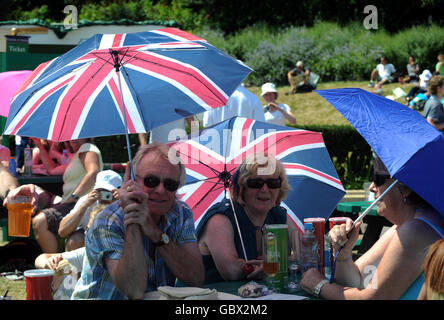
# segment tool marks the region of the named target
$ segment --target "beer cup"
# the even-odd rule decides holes
[[[31,216],[33,209],[30,198],[25,196],[19,196],[14,199],[10,199],[7,206],[8,212],[8,235],[16,237],[29,237],[30,233]]]
[[[317,240],[318,244],[318,270],[322,273],[324,273],[325,258],[324,251],[325,250],[324,245],[325,222],[325,218],[305,218],[303,223],[312,223],[314,227]]]
[[[26,300],[52,300],[52,284],[54,273],[52,270],[46,269],[34,269],[25,271],[24,274],[26,281]]]

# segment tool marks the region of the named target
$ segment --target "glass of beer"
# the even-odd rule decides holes
[[[276,292],[274,284],[274,278],[279,269],[279,255],[277,241],[275,234],[272,232],[266,232],[263,237],[263,267],[264,271],[270,279],[271,285],[270,292]]]
[[[14,199],[10,199],[7,206],[8,212],[8,235],[16,237],[29,237],[30,233],[31,216],[33,209],[30,198],[25,196],[19,196]]]

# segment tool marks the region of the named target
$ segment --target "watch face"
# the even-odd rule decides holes
[[[162,242],[165,244],[168,244],[169,242],[169,236],[165,233],[163,233],[161,237],[162,238]]]

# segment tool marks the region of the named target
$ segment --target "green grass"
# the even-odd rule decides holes
[[[315,92],[297,94],[285,96],[285,92],[289,92],[289,86],[277,87],[279,94],[277,102],[284,103],[289,105],[297,120],[297,125],[312,125],[316,124],[321,125],[350,125],[348,122],[334,107]],[[316,89],[329,89],[353,87],[363,89],[371,92],[373,89],[368,87],[368,81],[348,81],[346,82],[335,82],[319,83]],[[412,86],[409,84],[392,83],[382,87],[384,96],[393,95],[392,90],[398,87],[402,88],[407,94]],[[265,102],[260,95],[261,90],[260,87],[252,86],[247,88],[259,97],[262,103],[265,104]],[[395,100],[401,104],[405,104],[405,98]]]
[[[5,293],[7,289],[9,291],[8,292],[7,296],[11,296],[13,301],[14,300],[25,300],[26,298],[26,289],[25,280],[14,280],[16,281],[9,280],[4,277],[0,277],[0,294],[2,297]]]

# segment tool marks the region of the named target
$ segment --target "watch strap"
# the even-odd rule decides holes
[[[160,240],[157,242],[152,242],[152,244],[155,248],[156,247],[162,246],[168,243],[169,242],[169,238],[167,234],[166,233],[162,233],[161,236]],[[167,238],[168,239],[166,243],[164,239],[165,238]]]
[[[79,200],[80,197],[77,195],[73,193],[72,195],[71,193],[71,198],[76,199],[74,200]]]
[[[319,297],[320,293],[320,292],[322,288],[325,284],[329,283],[329,281],[325,279],[323,280],[322,280],[317,284],[313,290],[313,294],[314,296]]]

